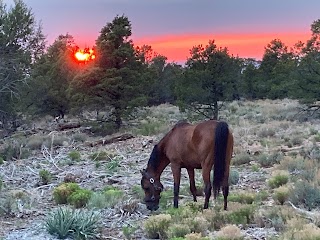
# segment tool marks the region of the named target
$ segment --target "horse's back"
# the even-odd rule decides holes
[[[205,121],[195,125],[183,122],[175,126],[169,133],[165,142],[165,151],[167,156],[171,162],[175,162],[179,164],[183,167],[202,168],[203,162],[207,159],[212,158],[214,142],[214,133],[217,122],[218,121],[210,120],[209,121]]]

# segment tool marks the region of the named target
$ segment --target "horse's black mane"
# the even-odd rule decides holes
[[[156,170],[158,167],[160,163],[159,156],[160,152],[159,151],[159,146],[157,145],[155,145],[153,149],[149,159],[148,164],[153,170]],[[179,127],[191,124],[186,120],[179,120],[174,126],[172,130]],[[168,136],[169,132],[166,136]]]
[[[159,165],[160,161],[159,163],[159,154],[158,145],[155,145],[150,156],[148,163],[148,165],[150,165],[153,170],[156,170]]]
[[[187,120],[183,119],[185,120],[179,120],[174,126],[174,128],[181,127],[179,126],[189,125],[190,124]]]

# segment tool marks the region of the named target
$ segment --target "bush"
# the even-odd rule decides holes
[[[298,216],[296,211],[295,211],[290,207],[283,205],[285,206],[274,206],[270,207],[262,208],[257,211],[256,212],[254,218],[259,227],[264,228],[269,228],[274,227],[277,231],[281,231],[285,228],[288,221]]]
[[[79,152],[77,151],[72,151],[68,153],[68,157],[69,157],[71,161],[79,161],[81,160],[81,156]]]
[[[115,123],[111,122],[101,122],[95,121],[97,122],[89,122],[84,125],[90,127],[91,133],[95,134],[93,135],[96,136],[103,136],[110,135],[116,132],[117,131],[117,127]]]
[[[80,208],[86,206],[88,202],[91,197],[92,193],[92,191],[85,189],[81,189],[77,190],[70,195],[67,200],[68,203],[73,205],[76,208]]]
[[[289,188],[285,186],[282,186],[274,190],[273,199],[277,202],[279,202],[282,206],[286,200],[287,202],[287,200],[289,196]]]
[[[240,178],[239,177],[239,172],[236,170],[231,169],[230,171],[229,178],[229,184],[232,185],[236,185],[238,183]]]
[[[301,219],[293,219],[288,222],[286,231],[283,234],[279,239],[286,239],[305,240],[316,240],[320,239],[320,231],[319,227],[318,227],[312,223],[301,223]]]
[[[9,143],[4,146],[0,153],[0,157],[2,157],[2,159],[6,161],[14,159],[23,159],[27,158],[30,154],[27,148],[25,148],[24,143],[23,143],[19,141],[15,141],[10,143]]]
[[[89,158],[92,160],[97,161],[111,160],[118,155],[116,155],[116,154],[112,152],[101,151],[99,152],[98,152],[91,154]]]
[[[237,165],[247,164],[251,162],[252,160],[252,158],[250,154],[246,153],[242,153],[235,155],[236,156],[232,159],[231,163],[234,165],[239,166]]]
[[[41,148],[45,141],[46,140],[44,136],[32,136],[34,137],[30,137],[27,142],[26,147],[32,150],[34,150],[41,149]]]
[[[244,235],[243,235],[238,227],[234,225],[227,225],[224,227],[219,231],[218,230],[217,237],[214,239],[221,240],[242,240],[244,239]]]
[[[57,204],[66,204],[69,196],[73,193],[80,189],[79,185],[75,183],[63,183],[57,187],[53,190],[53,195],[54,199]]]
[[[261,138],[273,137],[275,134],[275,130],[272,128],[265,128],[261,129],[258,133],[258,136]]]
[[[92,211],[84,210],[72,210],[68,208],[58,208],[58,209],[50,213],[45,222],[46,228],[49,233],[56,236],[60,239],[65,239],[69,237],[77,239],[91,239],[95,237],[99,230],[100,226],[100,216],[96,213]]]
[[[284,170],[277,170],[279,171],[275,171],[272,173],[272,177],[267,181],[270,188],[276,188],[287,183],[289,179],[289,172]]]
[[[320,189],[317,185],[310,183],[306,181],[298,181],[290,192],[289,197],[290,200],[293,204],[302,206],[308,209],[309,210],[320,207]]]
[[[245,204],[252,204],[255,200],[256,197],[254,193],[246,192],[240,192],[242,193],[238,193],[232,194],[228,196],[228,200],[232,202],[237,202]]]
[[[254,215],[255,207],[251,205],[241,204],[239,205],[235,205],[235,208],[228,212],[226,218],[229,223],[236,224],[242,224],[244,225],[249,224],[253,221],[254,217]],[[231,205],[230,208],[231,210]]]
[[[184,222],[188,225],[192,233],[200,233],[200,235],[205,235],[207,228],[208,230],[209,224],[206,219],[202,216],[197,216],[195,217],[187,218]]]
[[[145,121],[145,119],[141,121],[140,125],[136,131],[136,133],[141,135],[148,136],[155,135],[164,132],[167,128],[167,123],[154,118],[147,118]]]
[[[4,164],[4,160],[2,156],[0,156],[0,165]]]
[[[106,197],[107,207],[114,207],[119,201],[123,199],[124,193],[124,192],[118,189],[114,188],[108,188],[104,191],[105,199]]]
[[[201,237],[203,236],[199,233],[191,233],[184,236],[186,237],[181,239],[192,240],[209,240],[209,238],[207,237]]]
[[[144,230],[148,238],[154,239],[161,238],[167,238],[166,230],[167,230],[171,223],[172,218],[171,217],[170,215],[166,214],[158,214],[160,215],[156,215],[152,216],[144,222]]]
[[[184,224],[174,224],[169,226],[166,232],[167,235],[170,239],[179,237],[183,237],[187,234],[191,233],[191,231],[188,225]]]
[[[87,138],[87,135],[84,133],[74,133],[76,134],[72,135],[72,139],[76,142],[85,142]]]
[[[270,167],[274,165],[279,163],[283,157],[283,155],[279,153],[274,153],[269,155],[267,154],[262,154],[257,157],[257,160],[259,164],[263,167]]]
[[[119,161],[119,159],[117,158],[115,158],[111,160],[106,163],[106,168],[107,172],[111,173],[112,172],[116,171],[119,166],[120,166]]]
[[[46,185],[51,181],[52,177],[51,173],[47,170],[43,169],[39,171],[39,175],[41,183],[44,185]]]

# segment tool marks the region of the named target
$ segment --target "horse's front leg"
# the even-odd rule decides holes
[[[178,208],[179,191],[180,185],[181,171],[181,167],[173,164],[172,163],[171,167],[173,175],[174,181],[174,208]]]
[[[193,197],[193,201],[196,202],[197,202],[197,190],[195,184],[195,174],[194,169],[189,169],[188,167],[187,171],[189,176],[190,186],[190,192],[192,193]]]
[[[204,187],[205,196],[204,209],[207,209],[209,205],[209,200],[211,196],[212,184],[211,186],[210,175],[210,169],[212,168],[205,168],[205,166],[202,170],[203,182],[204,180],[205,188]]]

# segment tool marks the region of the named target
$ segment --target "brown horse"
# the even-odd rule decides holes
[[[147,168],[141,171],[142,174],[141,185],[145,193],[144,201],[149,210],[157,210],[159,206],[160,193],[164,189],[160,181],[160,177],[163,171],[170,162],[174,180],[174,207],[178,208],[178,202],[181,172],[181,168],[186,168],[189,176],[190,184],[190,190],[193,196],[193,200],[197,202],[196,195],[196,189],[194,175],[194,169],[202,169],[202,175],[205,186],[204,190],[205,194],[205,199],[204,208],[208,208],[209,199],[211,195],[212,186],[213,184],[214,199],[216,199],[221,187],[222,188],[224,199],[224,209],[227,210],[227,199],[229,191],[229,185],[228,181],[229,177],[230,163],[233,150],[233,136],[229,128],[227,123],[220,121],[210,120],[194,125],[184,122],[176,124],[171,131],[167,133],[153,149],[148,162]],[[210,173],[213,168],[214,172],[213,183],[212,185],[210,179]]]

